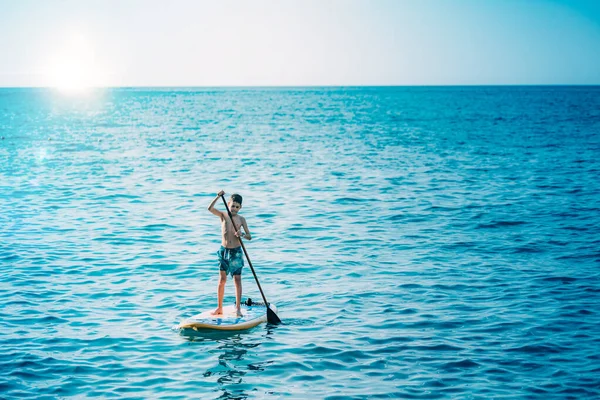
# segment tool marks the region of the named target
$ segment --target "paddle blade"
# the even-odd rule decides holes
[[[267,307],[267,319],[268,323],[274,324],[278,324],[282,322],[280,319],[273,310],[269,307]]]

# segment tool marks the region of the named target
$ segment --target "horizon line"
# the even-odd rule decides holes
[[[559,87],[571,86],[586,87],[600,86],[600,83],[530,83],[498,84],[491,83],[489,84],[393,84],[387,85],[383,84],[354,84],[342,85],[338,84],[310,85],[131,85],[115,86],[111,85],[103,86],[91,86],[82,89],[86,90],[111,89],[145,89],[149,88],[162,89],[174,89],[178,88],[193,89],[226,88],[394,88],[441,87]],[[60,90],[61,88],[53,86],[4,86],[0,85],[0,89],[41,89]]]

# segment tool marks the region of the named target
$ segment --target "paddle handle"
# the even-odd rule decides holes
[[[256,282],[264,302],[268,306],[269,304],[259,282],[258,278],[253,267],[250,259],[241,237],[238,237],[239,241],[241,245]],[[232,223],[235,232],[239,232],[236,226],[229,208],[225,199],[223,195],[221,196],[229,217]]]

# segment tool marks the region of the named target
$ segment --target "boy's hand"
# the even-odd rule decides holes
[[[222,190],[220,190],[217,195],[217,197],[219,197],[224,196],[225,192]]]

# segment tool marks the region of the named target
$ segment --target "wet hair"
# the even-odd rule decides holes
[[[242,196],[236,193],[233,193],[230,198],[232,202],[236,202],[242,205]]]

